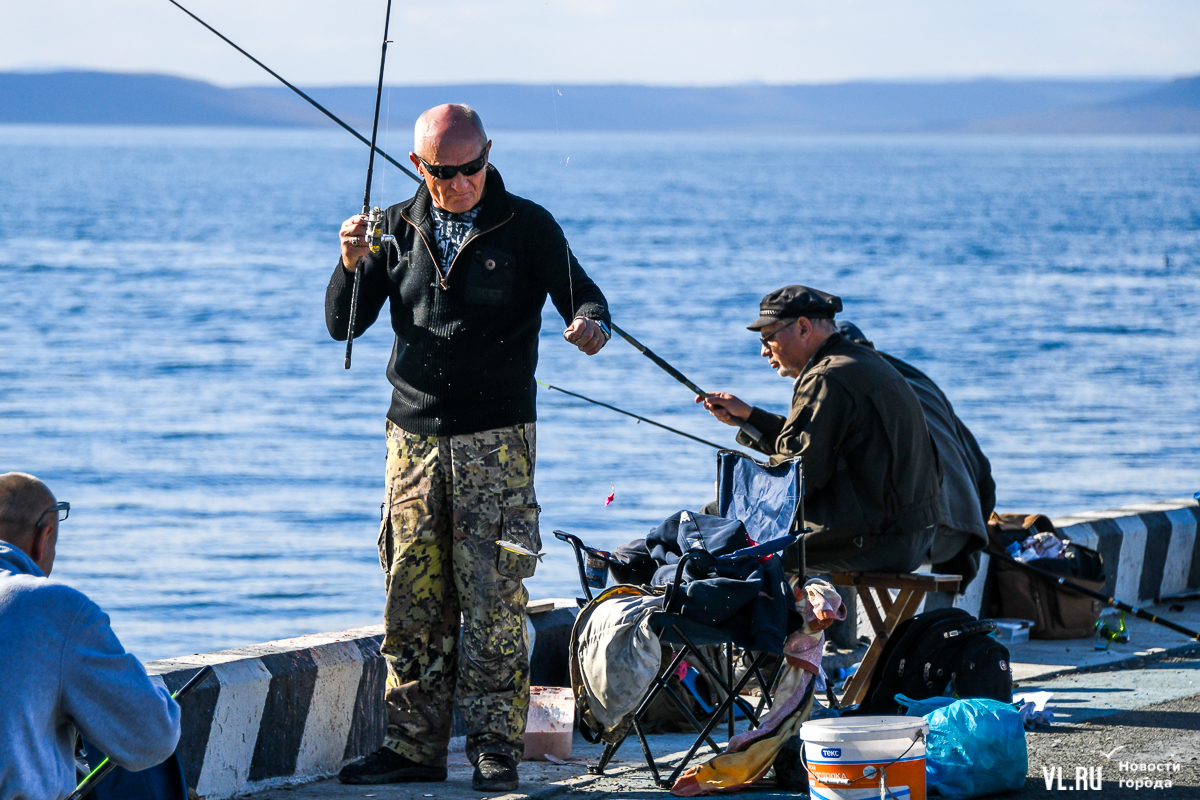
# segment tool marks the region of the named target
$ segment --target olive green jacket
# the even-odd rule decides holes
[[[748,422],[764,434],[757,443],[740,433],[737,441],[771,456],[772,463],[799,455],[803,457],[805,523],[814,530],[806,539],[808,566],[849,561],[890,541],[902,550],[901,540],[924,552],[896,553],[895,570],[908,571],[926,556],[933,531],[925,532],[940,521],[940,467],[919,400],[905,379],[873,349],[861,346],[836,333],[818,349],[795,385],[790,411],[786,418],[754,407]]]

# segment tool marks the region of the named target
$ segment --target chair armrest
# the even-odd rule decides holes
[[[554,529],[553,533],[556,538],[571,545],[577,565],[578,573],[582,589],[589,603],[594,599],[591,589],[588,583],[583,554],[587,547],[578,536]]]
[[[664,611],[668,613],[678,614],[682,605],[679,595],[679,591],[687,563],[699,553],[695,552],[687,552],[682,555],[677,565],[675,576],[668,592],[664,606]]]

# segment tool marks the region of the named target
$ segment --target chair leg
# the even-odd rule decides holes
[[[882,624],[882,630],[878,631],[854,676],[848,681],[842,696],[842,705],[848,705],[861,702],[864,698],[878,660],[889,637],[899,623],[913,614],[926,593],[924,590],[904,589],[898,595]]]
[[[670,689],[661,678],[663,674],[670,676],[688,652],[686,646],[677,653],[666,670],[655,677],[645,696],[635,712],[634,717],[635,723],[662,688]],[[589,774],[603,774],[607,765],[628,736],[628,731],[625,736],[615,742],[607,744],[598,763],[587,767]],[[697,729],[701,728],[697,720],[693,722]],[[683,712],[688,713],[686,707]],[[675,697],[677,703],[681,702]]]
[[[725,712],[727,706],[731,709],[738,695],[748,682],[752,674],[752,669],[747,671],[740,681],[734,687],[723,687],[731,689],[726,695],[723,701],[707,724],[701,736],[696,739],[684,758],[665,782],[658,782],[662,788],[668,788],[673,785],[685,769],[699,747],[702,739],[708,736],[720,721]],[[764,652],[759,654],[752,666],[760,666],[767,654]],[[753,722],[757,726],[757,719]]]
[[[728,697],[731,692],[731,686],[725,680],[722,674],[723,671],[716,668],[707,661],[687,636],[677,628],[674,628],[678,635],[692,651],[699,665],[703,667],[721,691]],[[752,727],[758,727],[759,723],[758,715],[752,707],[735,694],[734,699],[746,715]],[[725,715],[725,705],[723,701],[714,713],[714,719]],[[753,673],[753,664],[739,684],[743,687]],[[755,660],[754,665],[760,666],[767,654],[764,650]]]
[[[650,769],[655,784],[661,788],[666,788],[661,780],[657,765],[639,721],[635,715],[633,726],[641,745],[646,762]]]
[[[588,765],[587,770],[589,774],[599,775],[603,775],[606,767],[621,745],[626,737],[623,737],[616,742],[607,743],[599,761],[594,765]]]
[[[769,681],[765,681],[761,670],[756,669],[755,674],[762,692],[761,699],[755,709],[756,715],[761,715],[764,710],[769,710],[772,706],[772,695],[782,674],[782,668],[785,663],[785,659],[780,656],[771,677]]]
[[[727,682],[730,686],[734,683],[733,644],[726,644]],[[735,734],[735,717],[736,709],[734,704],[730,704],[728,715],[728,738],[732,739]]]

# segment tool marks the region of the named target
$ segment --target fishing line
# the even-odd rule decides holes
[[[384,76],[392,0],[387,0],[383,38],[375,104],[362,214],[367,219],[366,241],[372,254],[380,253],[382,245],[382,210],[378,207],[372,207],[370,203],[374,159],[376,151],[376,142]],[[365,259],[360,258],[356,266],[352,287],[348,325],[347,343],[344,364],[345,370],[350,368],[358,301],[362,276],[365,266]]]
[[[374,148],[373,144],[357,131],[311,97],[253,56],[175,0],[167,0],[253,62],[324,114],[330,119],[365,144],[372,147],[372,151],[377,153],[387,161],[398,168],[415,181],[421,183],[421,178],[404,165],[381,150]]]
[[[642,416],[619,408],[614,406],[582,395],[541,381],[534,381],[539,385],[585,401],[592,404],[606,408],[647,423],[692,440],[720,450],[735,452],[743,452],[733,448],[727,447],[701,438]]]
[[[576,310],[573,293],[573,276],[571,266],[571,258],[572,254],[569,242],[564,231],[564,237],[567,277],[568,275],[570,305],[573,316]],[[552,92],[552,107],[555,124],[556,134],[555,138],[559,145],[562,144],[557,112],[556,94],[561,95],[557,87],[556,82],[552,82],[551,88]],[[569,156],[567,156],[565,162],[562,162],[564,169],[569,163]]]

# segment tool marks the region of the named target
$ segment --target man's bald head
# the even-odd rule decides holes
[[[416,121],[414,133],[414,152],[431,163],[438,163],[438,151],[455,146],[471,146],[476,151],[481,150],[488,140],[480,117],[471,107],[464,104],[443,104],[425,111]]]
[[[54,495],[42,481],[29,474],[17,472],[10,472],[0,476],[0,539],[23,548],[29,544],[35,533],[35,524],[40,516],[57,502]]]

